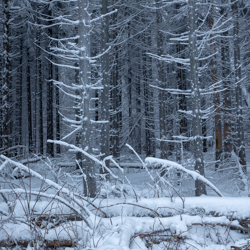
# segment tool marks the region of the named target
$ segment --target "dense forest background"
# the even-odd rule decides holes
[[[65,151],[60,145],[46,142],[49,139],[71,143],[102,159],[111,155],[118,157],[125,155],[128,149],[124,144],[129,143],[139,155],[154,156],[164,159],[171,158],[181,164],[183,149],[193,153],[195,170],[204,175],[204,152],[212,151],[214,156],[215,169],[223,168],[227,169],[236,156],[244,172],[246,172],[246,151],[248,147],[250,91],[250,2],[246,0],[192,0],[186,1],[144,0],[0,0],[1,19],[0,34],[0,66],[1,102],[0,151],[7,156],[28,158],[28,154],[34,154],[55,157]],[[204,186],[200,182],[200,188],[196,189],[196,195],[204,194]],[[89,165],[86,158],[81,164]]]

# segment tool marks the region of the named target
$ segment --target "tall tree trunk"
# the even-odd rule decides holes
[[[239,27],[239,11],[238,7],[239,1],[231,0],[231,7],[233,12],[234,24],[233,32],[234,38],[234,74],[235,78],[236,94],[236,100],[237,132],[236,130],[237,136],[237,152],[236,152],[239,158],[240,163],[243,167],[243,171],[246,172],[246,159],[244,137],[243,115],[242,109],[243,109],[242,85],[241,64],[240,42],[239,35],[240,28]]]
[[[161,139],[160,144],[160,156],[163,160],[168,158],[168,151],[167,147],[168,145],[166,141],[163,140],[166,139],[166,122],[167,124],[166,115],[166,92],[161,90],[159,92],[159,119],[160,139]],[[161,28],[163,22],[162,17],[162,11],[160,3],[162,1],[156,0],[156,8],[157,6],[156,13],[157,37],[156,36],[157,41],[157,55],[162,57],[163,53],[163,42],[164,42],[162,33]],[[164,62],[160,60],[158,60],[157,65],[157,83],[160,88],[162,88],[166,87],[165,84],[165,77]]]
[[[28,116],[28,141],[29,151],[32,152],[33,148],[33,134],[32,117],[32,98],[31,81],[31,73],[30,60],[30,56],[31,56],[29,52],[29,48],[28,47],[26,48],[27,52],[27,61],[26,65],[27,71],[27,98]]]
[[[227,40],[223,38],[222,43],[222,47],[221,51],[222,57],[222,65],[223,87],[225,90],[224,89],[223,96],[224,103],[223,108],[223,134],[224,158],[227,158],[231,156],[232,146],[232,142],[231,115],[232,105],[231,101],[232,95],[231,85],[231,81],[232,80],[228,79],[230,75],[230,53],[229,42],[224,40]],[[227,32],[223,34],[225,37],[228,36],[228,32]]]
[[[225,37],[228,37],[229,33],[228,31],[222,33],[221,46],[221,62],[222,66],[221,68],[222,72],[223,88],[224,90],[222,94],[223,100],[223,107],[222,105],[223,110],[222,114],[223,118],[222,117],[223,125],[223,160],[227,159],[227,158],[231,157],[232,147],[232,122],[231,118],[232,112],[232,89],[231,72],[230,67],[231,69],[230,56],[230,41],[229,39],[225,39]],[[221,16],[225,16],[226,20],[228,17],[228,8],[229,6],[224,5],[223,7],[222,5],[220,12]],[[227,3],[227,0],[223,0],[222,2],[223,4]]]
[[[177,86],[179,90],[186,90],[186,76],[185,71],[180,63],[177,63]],[[182,114],[180,114],[179,123],[179,135],[182,136],[188,136],[186,135],[187,131],[187,118]],[[185,95],[181,94],[179,94],[178,97],[178,110],[188,111],[187,110],[187,99]],[[182,144],[178,145],[177,146],[178,149],[177,154],[177,160],[180,164],[181,162],[182,153],[181,151],[182,147],[187,144],[186,143],[181,141],[180,143]],[[183,48],[183,47],[179,42],[176,46],[176,51],[178,55],[180,54]]]
[[[216,55],[214,55],[211,59],[210,65],[211,71],[211,77],[212,81],[211,84],[215,86],[214,89],[215,93],[214,96],[215,116],[215,138],[216,142],[215,157],[216,160],[215,169],[218,169],[220,163],[222,152],[222,121],[221,117],[220,100],[220,92],[216,93],[217,90],[218,92],[218,86],[214,85],[218,82],[217,76],[216,61]],[[215,44],[215,40],[213,36],[212,31],[214,24],[214,7],[212,4],[209,19],[209,28],[211,32],[210,37],[210,48],[211,54],[215,54],[216,50]]]
[[[47,84],[47,139],[49,139],[53,140],[54,138],[54,119],[53,113],[54,109],[53,104],[54,98],[54,92],[53,83],[51,80],[53,79],[53,75],[54,65],[50,62],[48,62],[48,75],[46,80]],[[54,145],[51,143],[47,143],[47,154],[53,157],[54,157]],[[52,14],[53,14],[51,9],[49,9],[47,14],[49,17],[49,19],[48,24],[51,25],[53,24],[53,21],[49,20],[52,18]],[[48,32],[49,37],[54,37],[53,31],[53,27],[49,27],[47,32]],[[53,61],[52,55],[49,55],[50,61]]]
[[[102,123],[101,124],[101,136],[100,141],[101,145],[100,146],[102,155],[101,160],[110,155],[110,98],[109,94],[110,84],[109,79],[110,81],[109,74],[109,53],[107,52],[102,56],[101,60],[102,70],[102,87],[100,95],[100,119]],[[102,28],[103,26],[102,37],[101,45],[102,49],[102,53],[106,51],[108,49],[109,35],[109,17],[107,16],[103,18],[103,23]],[[104,15],[108,13],[108,0],[102,0],[102,15]]]
[[[43,155],[45,153],[44,150],[44,133],[43,135],[44,129],[44,125],[43,127],[44,122],[43,105],[43,90],[42,73],[42,60],[39,60],[38,69],[38,76],[39,84],[38,82],[39,90],[38,88],[39,98],[39,103],[38,107],[39,121],[38,120],[39,126],[39,130],[40,152]]]
[[[8,0],[4,0],[4,7],[3,28],[3,44],[4,48],[3,59],[3,72],[2,93],[2,149],[5,150],[10,146],[9,139],[10,133],[9,129],[10,113],[10,1]],[[5,151],[4,154],[8,156],[8,151]]]
[[[81,128],[81,143],[82,149],[88,151],[88,153],[92,154],[93,130],[93,126],[91,123],[92,114],[90,108],[90,103],[92,95],[91,80],[91,67],[89,59],[90,57],[90,14],[88,13],[89,1],[87,0],[78,0],[78,10],[79,20],[78,33],[79,37],[78,44],[80,49],[79,52],[79,78],[81,90],[81,100],[80,105],[81,109],[81,114],[83,118]],[[96,187],[95,166],[94,162],[88,158],[86,158],[81,162],[86,178],[84,181],[85,184],[84,193],[87,196],[94,197],[96,194]]]
[[[120,153],[119,145],[120,143],[119,134],[120,130],[121,118],[121,113],[119,110],[119,108],[121,104],[121,95],[119,89],[119,78],[118,80],[119,74],[119,66],[118,68],[119,58],[118,47],[114,45],[113,49],[114,59],[113,57],[114,62],[111,74],[111,81],[112,87],[110,92],[111,92],[111,123],[111,139],[110,141],[111,149],[113,157],[119,157]],[[117,22],[117,13],[113,14],[113,18],[112,22],[115,23]],[[114,41],[117,36],[117,32],[115,32],[111,35],[113,35],[113,39]]]
[[[59,105],[60,107],[60,96],[59,89],[56,87],[54,87],[55,93],[55,106],[56,104],[55,111],[55,133],[54,137],[56,140],[60,140],[60,122]],[[59,71],[57,66],[55,69],[55,78],[58,82],[59,80]],[[61,151],[60,145],[56,145],[56,149],[55,152],[60,155]]]
[[[17,135],[15,143],[15,145],[19,145],[22,144],[22,76],[23,72],[22,71],[22,67],[19,67],[18,72],[18,80],[16,84],[16,97],[15,110],[16,114],[17,124],[16,131],[17,129]],[[23,39],[21,38],[20,40],[19,51],[22,51],[23,49]],[[22,56],[20,56],[19,63],[21,65],[23,64],[23,60]],[[23,151],[19,149],[17,150],[17,154],[19,154]]]
[[[193,124],[193,134],[194,150],[195,166],[195,170],[199,172],[203,176],[205,175],[203,153],[202,137],[201,116],[202,116],[201,111],[201,102],[199,82],[198,71],[198,55],[197,48],[196,25],[196,0],[189,0],[189,24],[190,28],[189,35],[189,45],[190,67],[190,73],[191,89],[192,93],[191,95],[192,99],[192,103],[193,109],[192,108]],[[196,179],[195,184],[195,196],[199,196],[206,193],[206,188],[204,183]]]

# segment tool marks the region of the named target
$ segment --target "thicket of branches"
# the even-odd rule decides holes
[[[88,153],[97,156],[101,161],[110,155],[119,157],[127,152],[124,144],[129,143],[140,155],[155,156],[165,159],[170,158],[180,163],[183,149],[194,153],[194,169],[204,176],[203,152],[214,150],[215,169],[233,167],[239,163],[242,179],[246,171],[246,151],[248,129],[249,81],[249,2],[244,0],[196,1],[141,1],[81,0],[76,1],[24,0],[1,0],[1,41],[0,45],[1,55],[1,109],[0,144],[1,152],[7,156],[26,158],[29,153],[54,156],[59,155],[62,149],[58,144],[46,142],[48,139],[65,141],[79,146]],[[78,163],[84,170],[87,180],[93,184],[92,197],[96,192],[94,181],[91,177],[96,170],[88,159],[77,153],[76,158]],[[196,180],[196,195],[207,193],[204,185]]]

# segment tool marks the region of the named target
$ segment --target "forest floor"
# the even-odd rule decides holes
[[[0,204],[0,249],[49,249],[50,247],[60,249],[88,249],[111,250],[146,249],[212,249],[216,250],[237,249],[250,249],[250,209],[249,186],[243,187],[234,169],[226,171],[214,171],[213,155],[209,152],[205,154],[206,167],[206,178],[214,184],[224,196],[220,198],[213,190],[207,187],[207,194],[200,197],[194,197],[194,180],[184,174],[179,174],[173,169],[167,173],[166,182],[162,182],[158,169],[150,168],[120,168],[112,167],[112,173],[109,182],[100,181],[98,198],[88,199],[81,196],[83,187],[81,171],[72,166],[73,160],[67,157],[49,160],[45,159],[32,163],[26,163],[27,171],[23,169],[10,167],[11,171],[0,166],[2,173],[0,180],[1,189]],[[139,161],[134,155],[126,155],[121,161],[138,167]],[[185,168],[192,170],[192,160],[186,151],[183,161]],[[89,214],[85,217],[93,224],[90,226],[86,224],[79,214],[84,214],[85,208]],[[39,178],[30,171],[34,171],[44,178]],[[77,204],[80,199],[82,206]]]

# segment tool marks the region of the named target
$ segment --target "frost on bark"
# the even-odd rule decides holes
[[[234,44],[234,76],[236,92],[236,120],[237,118],[236,125],[236,152],[239,158],[240,163],[243,167],[243,171],[246,172],[246,156],[245,151],[244,136],[243,113],[243,106],[242,85],[241,62],[240,44],[239,33],[240,28],[239,25],[239,16],[238,1],[232,0],[231,1],[232,5],[231,6],[233,14],[234,22],[233,34]]]
[[[119,138],[121,119],[121,111],[120,113],[119,108],[121,105],[121,95],[119,89],[119,85],[118,80],[119,74],[118,61],[119,63],[118,56],[119,58],[118,51],[118,47],[114,45],[113,51],[114,49],[114,62],[113,69],[111,73],[111,80],[112,88],[110,92],[111,92],[111,128],[111,137],[110,142],[111,146],[110,148],[112,152],[113,157],[119,157],[120,153],[119,145],[120,143],[120,136]],[[113,33],[113,39],[117,36],[116,32],[114,35]],[[115,17],[118,14],[114,14]],[[114,16],[114,20],[116,20],[115,18]]]
[[[209,19],[209,28],[211,32],[210,35],[210,48],[211,54],[215,54],[211,58],[210,64],[211,70],[211,84],[216,87],[214,87],[215,94],[214,95],[215,118],[215,143],[216,141],[215,150],[215,157],[216,161],[215,168],[216,170],[219,166],[219,161],[221,160],[222,150],[222,121],[220,105],[220,92],[216,92],[218,91],[218,87],[216,84],[218,80],[217,77],[216,60],[216,56],[215,51],[216,53],[215,40],[212,31],[214,24],[214,18],[213,14],[214,10],[214,6],[212,4]]]
[[[46,80],[47,84],[47,139],[54,139],[54,125],[55,127],[53,116],[53,105],[54,97],[53,99],[54,93],[54,88],[51,79],[53,79],[53,69],[54,67],[52,63],[49,63],[48,72],[48,76]],[[54,145],[50,143],[48,143],[46,148],[47,154],[53,157],[54,157]],[[53,28],[51,27],[49,28],[48,28],[47,32],[50,37],[53,37]],[[50,8],[48,11],[48,16],[51,17],[52,17],[52,11]],[[49,19],[48,24],[51,25],[54,23]],[[51,61],[53,61],[53,59],[51,55],[49,55],[50,62]]]
[[[10,146],[9,139],[10,133],[9,129],[10,115],[10,65],[10,1],[8,0],[4,0],[3,23],[3,50],[4,48],[3,57],[3,71],[2,90],[1,88],[2,94],[2,149],[5,150]],[[7,151],[5,151],[4,154],[7,155]]]
[[[176,70],[177,76],[177,85],[178,89],[182,91],[184,90],[185,91],[187,87],[186,84],[186,75],[185,70],[183,70],[180,63],[177,63],[177,72]],[[182,114],[180,114],[179,121],[179,130],[177,135],[184,136],[188,135],[187,134],[187,118]],[[187,111],[187,98],[185,95],[181,94],[179,94],[177,98],[178,102],[178,110]],[[181,160],[181,144],[177,143],[180,145],[177,145],[177,161],[180,162]],[[179,43],[176,46],[176,51],[178,55],[184,48],[184,46]],[[185,147],[186,149],[188,146],[186,142],[181,142]]]
[[[223,38],[228,36],[230,32],[226,31],[222,33],[221,46],[221,52],[222,68],[223,88],[224,90],[222,95],[223,97],[223,113],[222,111],[223,119],[223,160],[227,159],[227,158],[231,157],[232,147],[232,126],[231,122],[232,112],[232,99],[233,93],[232,95],[231,77],[229,77],[231,72],[230,69],[231,64],[230,63],[230,40]],[[228,18],[227,9],[227,7],[222,7],[221,10],[221,16],[225,15],[225,18]],[[227,2],[224,0],[223,3]]]
[[[81,148],[91,154],[92,154],[93,130],[93,126],[91,123],[91,118],[92,112],[90,109],[90,103],[92,94],[91,81],[91,67],[89,59],[90,59],[90,30],[91,32],[90,14],[88,13],[89,1],[87,0],[78,0],[78,12],[79,18],[78,33],[79,37],[78,41],[79,51],[79,83],[80,93],[81,99],[78,104],[80,112],[81,125],[80,140]],[[95,164],[88,157],[84,157],[80,163],[82,168],[85,175],[84,180],[84,195],[91,197],[95,197],[96,193]]]
[[[187,89],[187,80],[186,69],[184,69],[182,64],[177,62],[176,65],[176,77],[177,85],[176,87],[181,91],[186,91]],[[176,132],[177,134],[178,135],[183,136],[187,136],[188,129],[187,128],[188,124],[187,117],[179,112],[179,115],[178,120],[179,126]],[[182,111],[187,111],[187,96],[182,94],[178,94],[177,99],[177,110]],[[181,141],[181,143],[177,143],[176,146],[177,150],[176,151],[176,158],[177,162],[181,162],[181,149],[182,145],[186,150],[189,146],[189,142]],[[186,55],[185,54],[185,50],[186,46],[184,45],[179,41],[176,44],[176,53],[179,57],[184,59]],[[181,6],[180,2],[175,4],[176,12],[178,14],[180,10]],[[187,31],[187,27],[183,27],[178,31],[180,34]]]
[[[200,99],[201,101],[200,93],[198,73],[198,57],[197,48],[196,25],[196,0],[189,0],[189,24],[190,28],[189,33],[189,46],[190,68],[190,80],[192,95],[191,93],[192,103],[192,113],[193,119],[192,117],[193,127],[192,126],[193,134],[194,150],[195,166],[195,170],[201,174],[201,175],[205,176],[204,166],[203,151],[202,132],[201,115],[202,117],[201,110],[201,106]],[[206,193],[206,188],[203,182],[196,180],[195,183],[195,196],[199,196]]]
[[[110,155],[110,109],[109,86],[109,53],[107,52],[102,56],[101,60],[102,70],[102,87],[100,95],[100,112],[101,130],[100,147],[102,156],[100,157],[103,159],[108,156]],[[102,33],[102,42],[101,40],[102,53],[103,53],[108,50],[109,34],[109,17],[107,16],[103,18]],[[102,0],[102,15],[104,15],[108,13],[108,0]]]
[[[167,132],[166,129],[166,125],[167,121],[166,116],[166,101],[167,95],[165,91],[159,91],[159,119],[160,139],[161,139],[160,144],[161,158],[163,159],[167,159],[168,157],[168,145],[166,141],[162,141],[167,138],[166,137]],[[156,0],[156,18],[157,32],[156,36],[157,48],[157,55],[162,57],[163,53],[163,35],[160,29],[163,22],[162,17],[162,10],[160,7],[160,1]],[[158,59],[157,66],[157,80],[158,86],[162,88],[166,87],[165,84],[165,79],[164,62],[159,60]]]
[[[32,114],[32,98],[31,73],[31,64],[29,48],[25,48],[27,49],[27,65],[26,63],[27,71],[27,90],[26,88],[27,94],[27,98],[28,116],[28,141],[29,151],[32,152],[33,148],[34,150],[33,139],[33,131]]]

